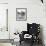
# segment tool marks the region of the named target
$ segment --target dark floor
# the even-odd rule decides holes
[[[21,45],[18,46],[31,46],[31,43],[22,42]],[[32,46],[38,46],[44,46],[41,44],[35,44]]]

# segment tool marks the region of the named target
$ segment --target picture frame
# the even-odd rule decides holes
[[[16,8],[16,21],[26,21],[27,19],[27,8]]]

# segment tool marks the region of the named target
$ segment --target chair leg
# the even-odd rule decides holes
[[[21,46],[21,42],[20,40],[20,44]]]

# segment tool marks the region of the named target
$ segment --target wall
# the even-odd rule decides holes
[[[0,0],[0,3],[8,3],[8,0]]]

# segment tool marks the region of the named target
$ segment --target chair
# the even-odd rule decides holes
[[[22,41],[25,41],[24,35],[27,34],[31,35],[32,36],[29,40],[33,46],[34,41],[35,42],[39,43],[39,38],[40,28],[40,24],[33,23],[31,24],[27,23],[27,31],[22,31],[22,34],[18,35],[20,36],[20,45]],[[29,38],[25,39],[28,40],[28,39]]]

